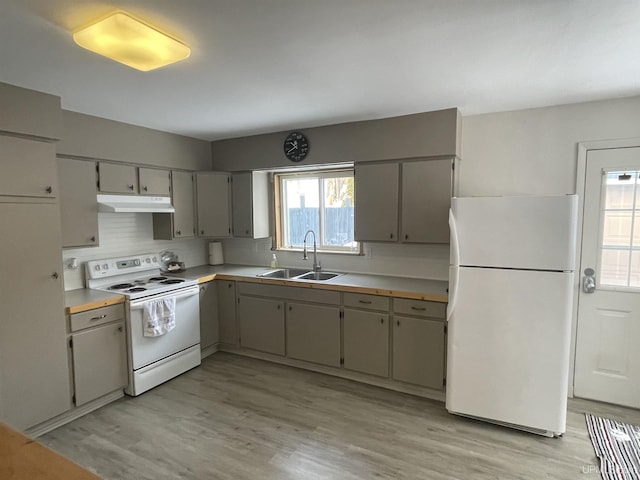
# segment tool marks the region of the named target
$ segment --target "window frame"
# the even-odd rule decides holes
[[[325,169],[314,168],[279,171],[273,171],[273,181],[275,233],[273,241],[273,249],[278,251],[303,252],[303,246],[288,246],[283,243],[286,236],[284,216],[286,205],[282,186],[283,180],[299,177],[316,178],[319,183],[318,189],[319,201],[319,229],[316,233],[317,237],[317,251],[323,253],[350,255],[364,255],[363,242],[357,242],[357,247],[346,247],[326,246],[322,245],[323,234],[324,200],[324,183],[321,179],[350,176],[355,179],[355,169],[353,165],[342,167],[333,167]],[[309,248],[311,239],[307,239]]]

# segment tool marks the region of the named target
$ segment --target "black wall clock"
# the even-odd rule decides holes
[[[290,161],[299,162],[305,158],[309,150],[309,144],[307,138],[302,133],[296,132],[291,132],[286,138],[283,145],[285,155]]]

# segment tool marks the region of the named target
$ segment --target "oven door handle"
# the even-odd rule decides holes
[[[198,286],[194,286],[177,292],[168,292],[164,294],[155,296],[147,297],[143,299],[131,301],[130,304],[130,309],[140,309],[144,308],[144,305],[150,301],[154,301],[169,298],[175,298],[176,300],[188,297],[199,294],[199,290]]]

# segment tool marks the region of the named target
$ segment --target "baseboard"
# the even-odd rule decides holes
[[[399,382],[385,378],[381,378],[337,368],[320,365],[247,349],[240,348],[236,346],[225,344],[218,344],[218,351],[259,359],[294,367],[317,372],[379,387],[443,402],[445,402],[445,392],[434,390],[428,388]]]
[[[24,432],[28,437],[35,438],[45,434],[59,427],[77,419],[114,401],[124,396],[123,390],[118,390],[79,407],[74,408],[54,418],[28,429]]]
[[[206,347],[201,350],[201,359],[203,359],[219,351],[219,345],[220,344],[216,343],[214,344]]]

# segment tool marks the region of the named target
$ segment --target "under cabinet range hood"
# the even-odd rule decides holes
[[[125,195],[113,195],[97,194],[98,212],[125,213],[174,213],[175,209],[171,204],[171,197],[161,196]]]

